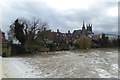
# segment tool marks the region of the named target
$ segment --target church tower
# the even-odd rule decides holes
[[[86,35],[86,31],[84,21],[83,22],[82,31],[82,35]]]
[[[90,28],[91,34],[92,32],[92,25],[91,23]]]
[[[88,34],[92,34],[92,24],[88,24],[87,27],[87,32]]]
[[[82,30],[85,30],[85,25],[83,20],[83,23]]]

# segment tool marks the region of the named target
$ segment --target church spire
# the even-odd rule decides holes
[[[84,23],[84,19],[83,22],[82,31],[82,35],[86,35],[85,24]]]
[[[85,28],[84,19],[83,21],[83,28]]]

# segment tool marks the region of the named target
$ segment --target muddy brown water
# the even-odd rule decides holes
[[[3,58],[2,61],[2,67],[3,71],[2,76],[5,78],[117,78],[118,76],[118,50],[116,49],[91,49],[89,50],[82,50],[64,51],[44,52],[36,53],[28,54],[30,53],[23,54],[19,54],[19,55],[7,58]]]

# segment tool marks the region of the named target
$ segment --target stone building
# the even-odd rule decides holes
[[[60,32],[60,30],[58,28],[56,32],[49,30],[44,29],[43,31],[38,32],[36,40],[39,42],[37,43],[49,43],[47,42],[56,44],[59,43],[57,44],[61,43],[65,43],[69,45],[70,44],[72,44],[72,42],[75,42],[73,41],[79,38],[83,35],[85,35],[85,36],[93,34],[92,31],[92,24],[87,25],[85,26],[84,20],[83,23],[82,29],[76,30],[74,30],[72,34],[69,29],[67,33],[64,33]]]
[[[76,30],[73,31],[73,38],[77,39],[81,36],[83,35],[87,36],[88,35],[92,35],[93,34],[92,29],[92,24],[89,24],[85,26],[84,20],[83,23],[82,29]]]

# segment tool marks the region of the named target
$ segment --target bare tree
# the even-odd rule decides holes
[[[40,32],[41,32],[45,29],[43,28],[47,28],[48,23],[47,22],[43,22],[43,21],[34,17],[31,21],[24,21],[25,31],[24,29],[25,33],[27,42],[26,41],[26,46],[27,48],[30,44],[33,45],[34,45],[35,42],[37,37],[38,37],[37,33]]]
[[[35,40],[37,36],[37,33],[44,30],[44,28],[46,28],[48,24],[47,22],[43,22],[43,21],[39,19],[34,17],[35,18],[33,18],[30,20],[24,19],[26,18],[16,19],[16,20],[10,27],[10,31],[14,37],[18,39],[20,41],[18,42],[22,42],[20,43],[27,47],[34,44]],[[24,42],[25,40],[25,44]]]

